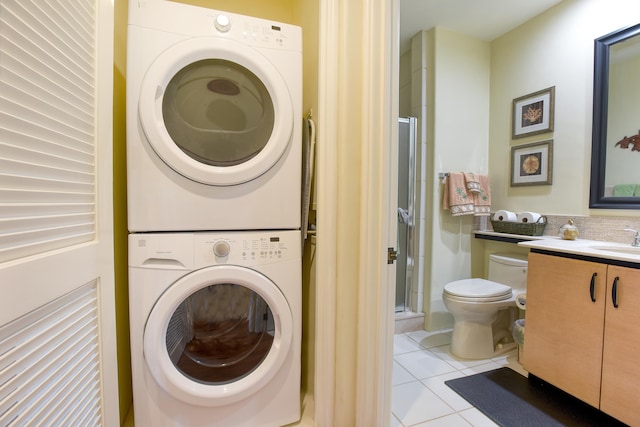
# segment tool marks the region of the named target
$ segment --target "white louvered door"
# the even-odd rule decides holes
[[[0,0],[0,426],[60,425],[65,426],[119,426],[114,297],[112,203],[113,7],[111,0]]]

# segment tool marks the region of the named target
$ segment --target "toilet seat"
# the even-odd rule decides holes
[[[444,288],[444,294],[451,298],[459,301],[482,302],[493,302],[506,300],[512,297],[512,288],[506,285],[499,283],[483,279],[474,278],[460,280],[448,283]]]

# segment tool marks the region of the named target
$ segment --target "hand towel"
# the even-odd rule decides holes
[[[473,193],[474,213],[475,216],[490,216],[491,204],[490,183],[488,175],[479,174],[475,174],[478,180],[479,188],[478,192]]]
[[[619,197],[630,197],[634,196],[634,194],[636,186],[635,184],[620,184],[614,186],[614,196]]]
[[[451,172],[445,181],[443,200],[443,209],[450,210],[452,216],[457,216],[474,214],[474,201],[467,191],[463,173]]]
[[[479,175],[469,172],[463,172],[466,188],[469,193],[481,193],[481,185],[479,181]]]

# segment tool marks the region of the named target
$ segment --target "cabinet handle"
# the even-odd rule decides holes
[[[596,302],[595,293],[595,285],[597,274],[598,273],[593,273],[592,276],[590,284],[590,294],[591,300],[592,302]]]
[[[615,277],[613,282],[612,289],[612,300],[613,306],[614,308],[618,308],[617,295],[617,289],[618,285],[619,277]]]

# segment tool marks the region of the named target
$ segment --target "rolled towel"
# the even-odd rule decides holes
[[[517,215],[513,212],[505,210],[498,210],[498,211],[494,213],[493,218],[494,221],[509,221],[513,222],[517,221]]]
[[[539,213],[531,212],[522,212],[517,215],[517,220],[518,222],[529,223],[535,223],[539,220],[541,216]]]

